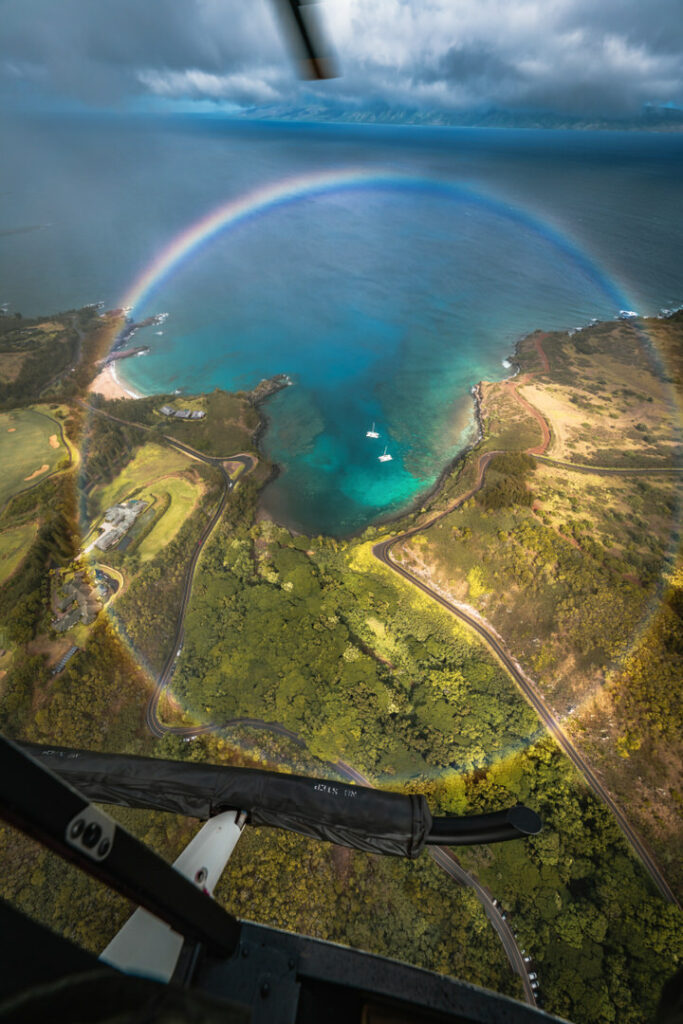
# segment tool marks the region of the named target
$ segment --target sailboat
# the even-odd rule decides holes
[[[392,460],[392,456],[387,453],[387,448],[386,445],[383,454],[378,457],[379,462],[386,462]]]
[[[366,432],[366,437],[376,439],[379,437],[379,433],[375,430],[375,423],[373,422],[371,429]]]

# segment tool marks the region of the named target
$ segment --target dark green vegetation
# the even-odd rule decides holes
[[[158,472],[147,431],[72,407],[63,409],[69,436],[77,439],[85,462],[15,497],[4,511],[2,526],[39,523],[34,542],[23,554],[23,565],[0,592],[0,629],[11,652],[2,661],[8,672],[0,681],[0,727],[11,736],[82,747],[243,764],[288,765],[294,770],[325,775],[332,769],[279,738],[243,730],[232,730],[241,748],[255,751],[245,758],[236,747],[208,738],[187,745],[169,738],[155,743],[143,727],[143,714],[152,683],[102,614],[79,642],[82,648],[56,678],[49,670],[70,645],[72,636],[56,639],[51,632],[50,571],[71,565],[81,545],[76,496],[97,515],[102,498],[123,479],[135,490],[145,459]],[[429,861],[419,865],[362,856],[273,833],[245,836],[232,875],[227,873],[222,891],[228,903],[246,916],[361,946],[455,973],[470,980],[518,995],[522,994],[477,900],[439,873]],[[143,563],[139,556],[141,533],[125,552],[108,551],[105,559],[123,571],[125,585],[113,604],[122,631],[131,637],[153,671],[159,666],[171,644],[183,579],[197,539],[220,496],[218,471],[188,459],[188,472],[201,481],[204,499],[176,536],[154,559]],[[1,829],[0,846],[3,868],[2,892],[28,913],[98,952],[129,913],[126,904],[6,827]],[[239,439],[240,450],[251,436],[256,413],[250,401],[216,393],[205,400],[216,414],[207,447],[217,454],[231,454],[230,442]],[[168,858],[175,856],[196,829],[196,824],[166,816],[114,810],[115,815]],[[257,486],[252,480],[240,482],[227,513],[231,524],[251,522]],[[123,420],[122,411],[145,423],[145,403],[118,403],[103,406]],[[160,422],[151,408],[149,418],[160,443],[168,424]],[[250,435],[229,433],[239,415],[249,423]],[[302,884],[312,878],[319,883],[319,901]],[[262,463],[253,478],[263,480],[270,468]],[[178,452],[167,449],[176,474]],[[379,908],[377,914],[367,915],[367,906]]]
[[[340,544],[331,540],[295,537],[267,522],[252,527],[248,507],[241,519],[233,508],[206,551],[187,622],[184,651],[172,686],[182,706],[195,712],[191,719],[219,721],[247,715],[280,722],[304,736],[310,750],[325,761],[344,759],[383,783],[425,792],[436,811],[456,813],[507,806],[519,799],[538,809],[547,824],[542,837],[531,842],[487,849],[464,858],[510,910],[521,941],[542,968],[542,990],[548,1007],[578,1021],[640,1021],[680,952],[676,930],[678,915],[655,895],[608,813],[587,790],[555,746],[539,736],[537,720],[497,664],[444,613],[391,576],[371,558],[368,543]],[[498,463],[498,475],[517,479],[531,473],[530,460],[506,457]],[[643,941],[643,919],[653,931]]]
[[[522,501],[504,506],[487,496],[500,494],[499,456],[491,464],[484,489],[459,509],[403,547],[404,562],[483,613],[538,685],[577,740],[654,849],[671,883],[681,887],[680,829],[683,706],[678,681],[683,677],[683,627],[675,561],[680,535],[680,476],[581,474],[540,461],[525,477]],[[538,352],[527,340],[522,347],[521,394],[545,412],[551,427],[550,456],[600,466],[660,466],[675,455],[679,426],[673,422],[671,373],[663,379],[637,331],[624,325],[604,325],[571,337],[555,334],[541,342],[551,368],[546,374]],[[669,320],[648,322],[649,332],[675,368],[683,338],[683,319],[679,314]],[[611,425],[628,416],[629,410],[647,425],[617,451]],[[604,393],[608,376],[614,399],[608,407],[595,395]],[[583,403],[577,428],[568,411],[576,399]],[[543,375],[543,384],[525,384],[527,370]],[[498,398],[509,404],[510,394],[489,390],[489,406]]]
[[[536,464],[532,456],[519,452],[495,455],[487,467],[485,484],[475,495],[476,502],[484,509],[488,511],[521,506],[530,506],[533,502],[533,495],[527,484],[528,479],[534,471]]]
[[[423,599],[403,598],[389,575],[375,569],[366,545],[350,551],[332,540],[295,538],[268,522],[252,528],[249,483],[241,486],[205,554],[195,583],[192,607],[186,621],[185,645],[173,688],[180,701],[213,722],[255,714],[303,733],[311,750],[326,761],[342,757],[363,770],[400,777],[421,776],[450,763],[463,769],[478,767],[491,751],[518,745],[534,727],[534,717],[523,704],[499,706],[494,698],[505,678],[497,667],[467,636]],[[468,689],[467,706],[461,700]]]
[[[307,840],[300,836],[261,829],[249,829],[239,844],[216,894],[239,917],[254,918],[254,893],[265,884],[266,892],[258,911],[263,923],[367,950],[447,974],[521,998],[521,985],[508,969],[501,948],[474,894],[446,877],[426,855],[413,862],[365,854]]]
[[[651,1020],[663,981],[672,974],[681,956],[680,910],[663,903],[646,882],[641,866],[631,858],[612,818],[578,780],[551,740],[545,739],[517,757],[495,766],[475,788],[476,800],[487,807],[514,793],[538,808],[545,822],[543,833],[524,844],[506,844],[463,851],[462,862],[497,894],[515,927],[521,944],[532,954],[546,1008],[575,1021],[615,1022]]]
[[[23,318],[18,314],[14,316],[0,316],[0,409],[14,408],[43,399],[65,400],[76,397],[87,385],[95,373],[95,360],[103,354],[117,321],[112,314],[101,320],[95,307],[89,307],[48,317]]]
[[[211,394],[178,398],[172,395],[156,395],[140,399],[122,399],[107,403],[98,395],[92,396],[91,403],[96,407],[105,404],[108,411],[122,419],[147,426],[157,437],[169,436],[209,456],[224,457],[253,449],[255,436],[260,426],[261,420],[249,393],[232,394],[217,389]],[[174,408],[206,411],[206,416],[203,420],[185,421],[165,416],[158,411],[164,404]]]
[[[351,542],[294,536],[257,516],[258,490],[270,467],[241,479],[199,562],[173,689],[180,707],[164,713],[214,723],[246,716],[282,723],[300,735],[307,747],[239,725],[186,744],[172,736],[154,742],[144,728],[144,711],[154,675],[171,651],[180,596],[197,539],[221,496],[218,471],[188,460],[204,491],[203,500],[168,544],[146,562],[140,556],[140,534],[126,552],[107,554],[126,582],[112,603],[121,629],[137,648],[134,660],[105,615],[99,617],[66,669],[53,679],[48,670],[69,642],[49,636],[48,570],[71,563],[81,542],[76,526],[76,470],[69,470],[12,499],[1,525],[40,524],[23,566],[0,591],[0,627],[12,652],[7,675],[0,681],[2,728],[11,735],[63,744],[220,763],[259,764],[324,775],[342,758],[382,785],[426,793],[436,814],[492,810],[523,800],[544,817],[545,831],[535,840],[471,851],[460,858],[498,896],[538,970],[545,1006],[581,1024],[645,1021],[680,952],[676,912],[659,900],[606,810],[591,795],[553,743],[541,734],[536,717],[483,646],[438,607],[373,559],[368,535]],[[530,671],[564,671],[564,680],[619,657],[641,616],[668,551],[664,529],[674,510],[667,479],[609,480],[609,501],[600,481],[543,466],[521,452],[542,442],[539,425],[515,398],[514,389],[489,387],[481,404],[487,438],[433,499],[436,507],[476,483],[480,451],[507,450],[490,463],[485,487],[465,507],[411,542],[410,557],[421,573],[434,574],[457,551],[441,584],[458,588],[489,615],[496,594],[513,603],[500,624],[507,640],[511,620],[534,658]],[[425,858],[413,863],[367,856],[265,830],[245,834],[219,889],[219,898],[240,915],[375,950],[520,995],[479,903]],[[140,468],[169,434],[215,455],[228,456],[254,436],[256,412],[247,397],[216,394],[191,400],[214,410],[205,421],[185,424],[159,418],[160,399],[102,403],[102,410],[151,428],[151,432],[72,409],[65,422],[87,458],[84,480],[92,515],[120,480],[143,488]],[[126,907],[7,830],[0,830],[4,892],[35,915],[94,949],[101,948],[125,916]],[[646,719],[668,743],[677,709],[658,689],[649,657],[664,661],[679,643],[680,587],[672,574],[670,593],[652,621],[655,626],[619,665],[629,684],[609,675],[631,729]],[[168,816],[116,811],[117,816],[168,857],[175,856],[195,826]],[[554,638],[563,633],[578,644],[571,664]],[[614,650],[602,643],[601,621],[610,615]],[[627,738],[622,764],[632,765],[640,753]]]

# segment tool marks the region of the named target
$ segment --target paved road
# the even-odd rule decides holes
[[[521,978],[526,1001],[531,1005],[536,1005],[535,994],[530,981],[527,965],[524,960],[522,952],[518,945],[514,934],[506,919],[503,919],[500,907],[494,903],[490,894],[477,880],[462,868],[451,851],[443,847],[429,848],[429,853],[437,864],[447,873],[462,884],[470,887],[474,890],[482,905],[490,923],[498,935],[512,968]]]
[[[147,706],[145,716],[147,726],[155,736],[160,737],[168,730],[160,722],[158,716],[158,705],[162,695],[170,680],[184,636],[184,621],[191,595],[192,585],[197,565],[202,551],[214,528],[222,516],[235,482],[231,480],[225,468],[224,461],[239,462],[244,466],[243,472],[247,472],[253,468],[256,461],[252,456],[244,454],[236,455],[224,460],[201,455],[193,449],[167,436],[166,441],[174,448],[217,467],[223,475],[223,489],[221,499],[213,515],[204,528],[196,546],[186,572],[176,623],[176,629],[171,651],[163,667]],[[197,731],[191,729],[184,732],[192,733]]]
[[[652,854],[628,821],[625,815],[569,738],[537,689],[526,677],[519,666],[492,631],[482,620],[471,616],[392,559],[391,550],[394,545],[432,526],[450,512],[456,509],[483,485],[486,467],[494,453],[489,453],[481,458],[477,484],[442,513],[427,523],[373,546],[373,553],[377,559],[419,589],[476,632],[485,642],[503,665],[565,753],[576,767],[596,796],[610,808],[620,828],[645,867],[655,885],[661,894],[668,902],[678,905],[678,901],[658,867]],[[567,464],[565,468],[574,468]]]
[[[530,1005],[535,1006],[535,994],[530,981],[526,964],[511,927],[503,917],[501,908],[493,902],[491,894],[472,876],[461,866],[455,855],[448,847],[429,847],[427,851],[437,865],[452,878],[464,886],[473,889],[481,903],[490,923],[499,937],[513,971],[519,975],[523,986],[525,998]],[[333,766],[340,772],[358,784],[370,787],[372,783],[356,769],[341,760]]]
[[[487,467],[497,452],[491,451],[479,457],[477,477],[474,486],[455,503],[429,521],[374,547],[373,552],[379,559],[475,629],[494,650],[563,748],[596,791],[612,809],[620,825],[645,863],[656,883],[665,896],[675,902],[674,897],[650,856],[621,813],[565,735],[538,693],[527,681],[512,659],[493,636],[481,623],[472,619],[392,560],[389,553],[394,544],[433,525],[471,497],[483,484]],[[151,732],[158,737],[168,733],[187,737],[238,726],[259,729],[276,733],[305,748],[307,744],[300,736],[280,724],[254,718],[233,719],[222,723],[197,726],[165,726],[158,717],[159,700],[171,677],[183,636],[184,619],[191,593],[192,581],[201,550],[224,511],[233,483],[228,477],[222,460],[208,457],[166,435],[167,443],[188,455],[217,466],[223,472],[225,484],[221,502],[202,534],[187,572],[173,646],[146,710],[146,720]],[[512,968],[521,977],[526,1001],[535,1006],[535,998],[523,957],[512,930],[486,889],[463,869],[449,850],[439,847],[428,850],[436,864],[452,878],[475,892],[502,944]],[[361,785],[370,785],[369,781],[357,769],[340,760],[333,766],[343,775]],[[246,470],[254,464],[250,456],[239,456],[230,461],[242,461]]]
[[[228,720],[220,724],[208,724],[193,726],[170,726],[162,724],[158,714],[159,702],[170,681],[183,639],[184,620],[191,594],[193,578],[201,551],[223,513],[230,493],[234,486],[222,464],[226,461],[241,461],[247,471],[253,467],[255,459],[247,455],[238,455],[225,460],[209,457],[166,435],[165,442],[184,453],[218,467],[223,474],[224,486],[222,497],[216,511],[202,533],[187,571],[177,621],[173,645],[147,705],[145,713],[146,724],[152,734],[159,738],[168,733],[186,738],[236,727],[249,727],[281,735],[301,747],[306,749],[306,743],[299,735],[280,724],[256,718],[241,718]],[[489,894],[476,879],[469,875],[445,848],[430,848],[429,853],[435,861],[451,878],[475,891],[491,924],[499,937],[512,968],[521,978],[526,1001],[532,1006],[536,1006],[534,993],[523,958],[512,931]],[[368,779],[346,762],[339,761],[332,766],[341,774],[361,785],[371,786]],[[479,463],[479,477],[474,490],[481,486],[485,469],[495,452],[482,456]],[[128,421],[89,406],[91,410],[128,425]],[[149,431],[149,427],[138,424],[139,428]]]
[[[666,467],[654,465],[650,467],[605,467],[577,464],[560,461],[544,455],[534,455],[536,459],[542,463],[558,468],[585,474],[608,475],[676,475],[683,473],[683,465]]]

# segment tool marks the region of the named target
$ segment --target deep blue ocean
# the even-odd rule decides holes
[[[499,379],[517,338],[535,329],[570,328],[629,309],[648,315],[683,303],[681,216],[683,189],[683,135],[238,123],[216,118],[91,117],[6,122],[0,205],[0,301],[25,314],[47,313],[99,301],[114,308],[141,272],[177,235],[220,205],[255,188],[323,171],[349,170],[420,178],[421,187],[335,189],[272,209],[220,235],[185,262],[134,314],[169,312],[161,335],[149,328],[135,340],[152,348],[150,355],[122,364],[122,376],[143,392],[248,388],[274,373],[288,373],[295,384],[268,401],[264,450],[283,470],[265,492],[264,504],[276,519],[304,532],[344,535],[415,502],[473,434],[471,386],[481,379]],[[364,437],[374,421],[380,437],[377,441]],[[431,187],[431,181],[456,186],[452,191]],[[386,445],[392,462],[377,461]]]

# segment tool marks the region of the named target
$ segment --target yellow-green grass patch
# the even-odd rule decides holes
[[[481,416],[483,421],[485,437],[476,450],[482,453],[489,450],[524,450],[540,445],[543,439],[542,431],[536,419],[521,405],[505,382],[493,383],[483,382],[481,386]]]
[[[167,477],[153,490],[157,499],[163,498],[162,492],[168,495],[171,501],[155,523],[149,534],[142,540],[137,552],[142,562],[150,561],[161,550],[172,541],[195,508],[201,493],[200,487],[181,477]],[[142,495],[144,501],[148,496]]]
[[[4,504],[12,495],[45,478],[67,454],[61,439],[60,423],[32,409],[20,409],[0,414],[0,505]],[[58,441],[57,447],[50,443],[50,437],[56,437]]]
[[[0,533],[0,584],[4,583],[20,564],[28,550],[38,530],[38,522],[31,522],[11,528]]]
[[[17,378],[21,370],[22,366],[29,354],[27,351],[0,351],[0,382],[5,383],[13,383]]]
[[[112,482],[94,490],[93,496],[100,514],[112,505],[117,503],[141,488],[152,488],[155,482],[189,468],[193,463],[191,459],[174,449],[148,442],[136,454]]]
[[[243,462],[227,461],[223,464],[231,480],[236,481],[242,474],[245,470]]]
[[[187,421],[160,417],[169,426],[164,432],[204,453],[220,457],[226,457],[250,449],[253,444],[253,434],[259,424],[259,414],[246,398],[217,390],[205,396],[189,398],[180,397],[169,404],[176,408],[199,409],[206,411],[205,419]]]

